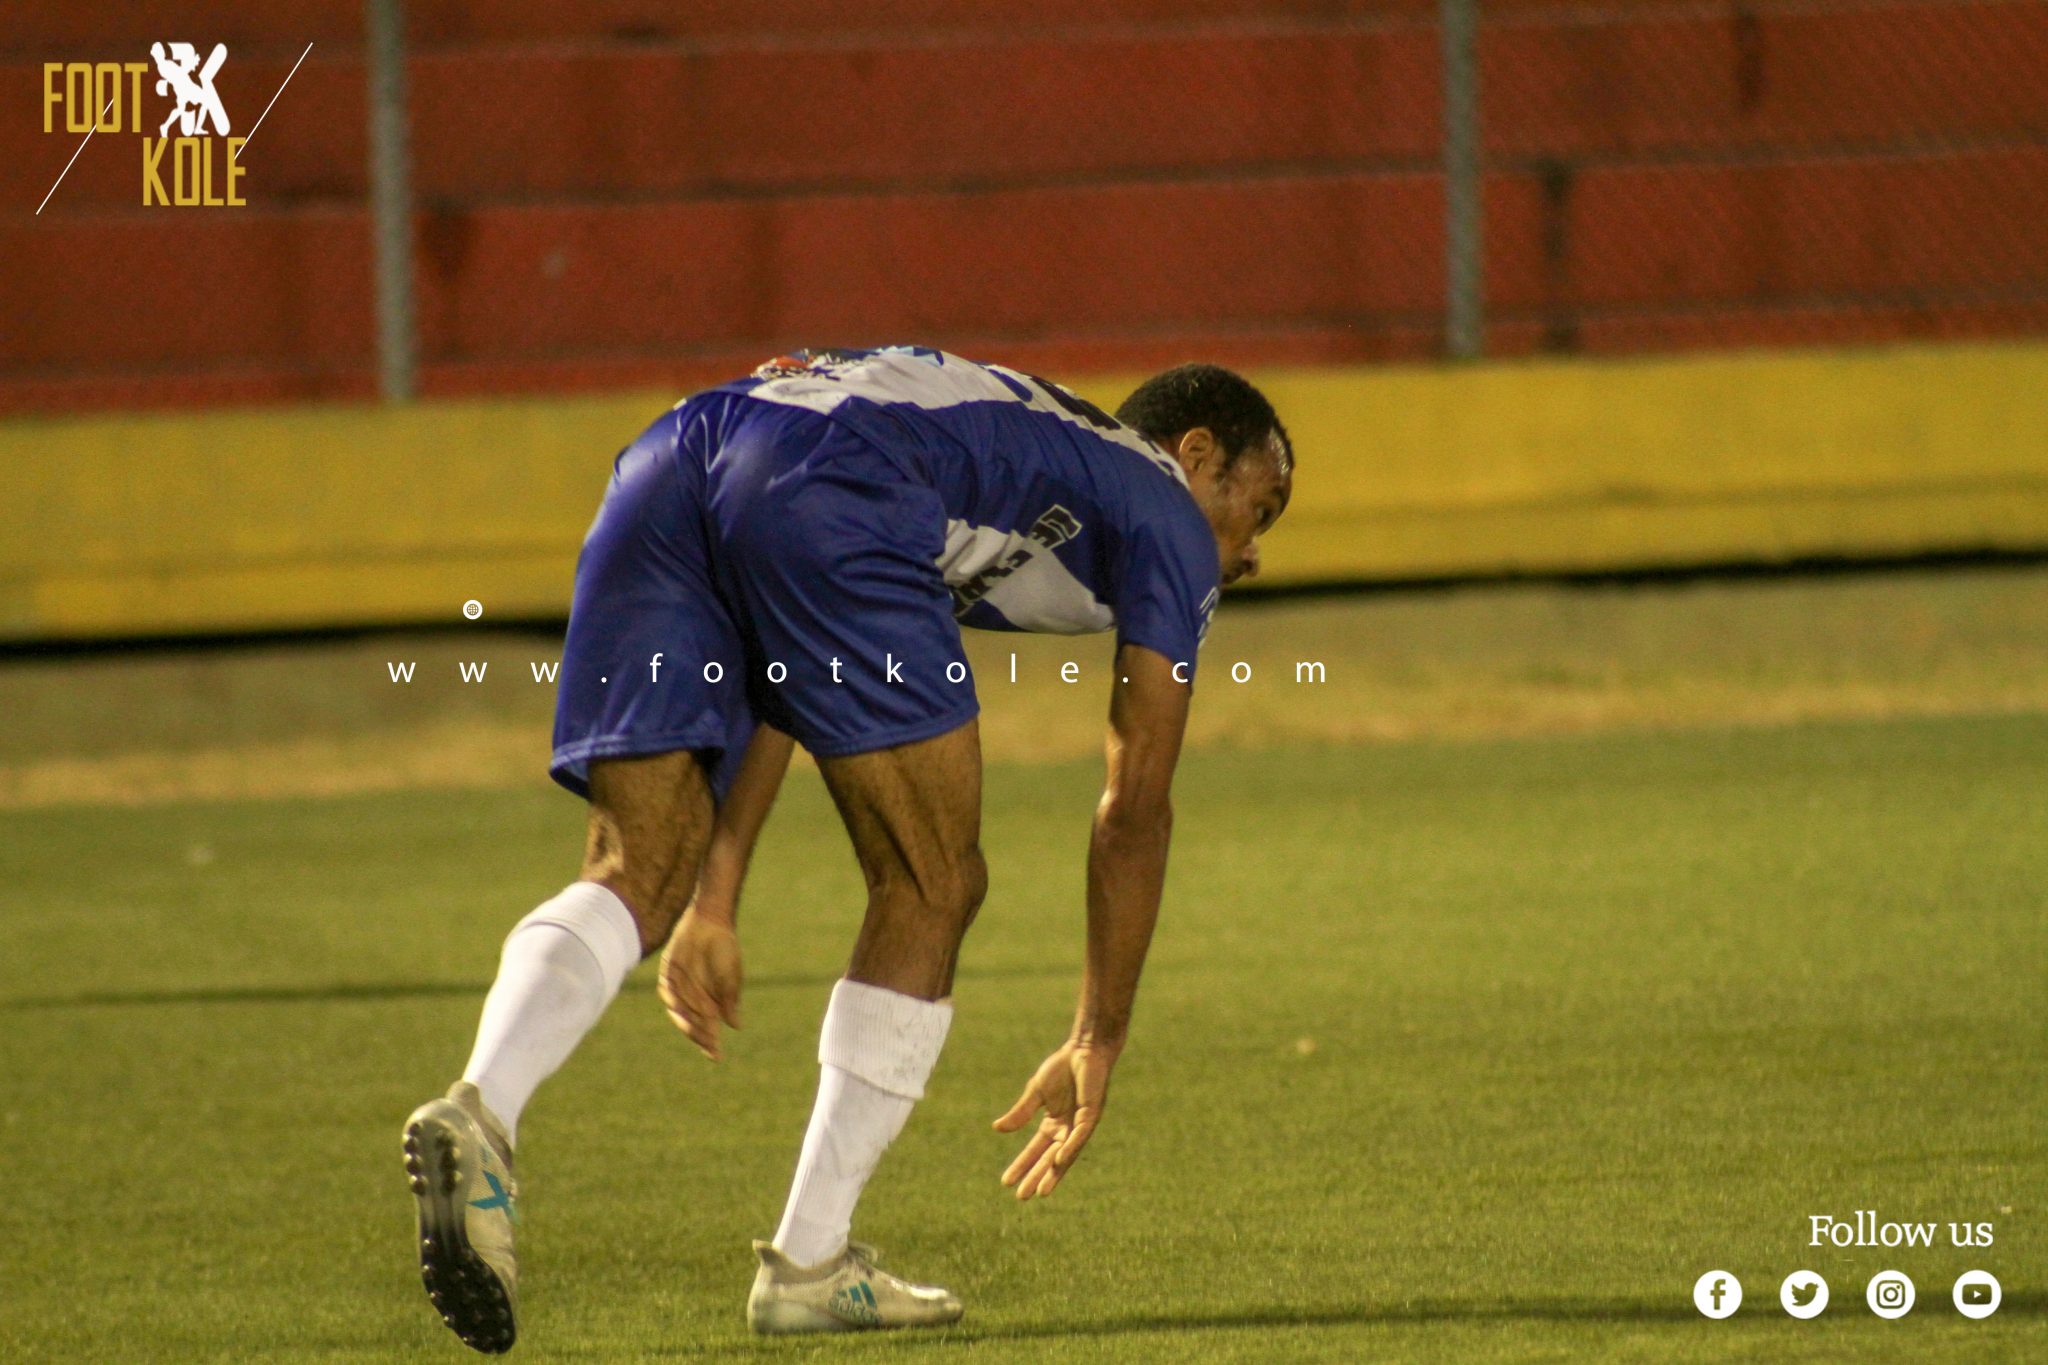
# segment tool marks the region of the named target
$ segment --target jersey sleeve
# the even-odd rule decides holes
[[[1191,504],[1141,521],[1128,535],[1122,548],[1116,610],[1118,645],[1135,644],[1152,649],[1174,663],[1186,663],[1182,679],[1192,680],[1198,650],[1219,595],[1220,568],[1214,536],[1202,514]]]

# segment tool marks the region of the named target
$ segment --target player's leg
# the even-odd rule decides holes
[[[938,560],[946,540],[946,514],[938,495],[860,437],[812,412],[755,402],[728,430],[705,474],[717,582],[770,685],[755,687],[755,711],[816,755],[853,838],[869,887],[867,913],[848,977],[834,989],[822,1030],[820,1087],[788,1207],[774,1243],[756,1243],[761,1266],[747,1312],[756,1331],[780,1332],[939,1323],[959,1317],[958,1300],[884,1275],[846,1236],[860,1190],[922,1093],[951,1021],[950,982],[961,936],[981,897],[985,879],[978,844],[980,779],[976,699]]]
[[[687,901],[711,826],[715,792],[723,789],[750,727],[737,687],[720,691],[694,670],[650,668],[664,649],[738,665],[738,638],[711,589],[701,538],[691,538],[694,464],[677,459],[686,425],[695,415],[688,405],[660,421],[618,459],[612,483],[579,558],[570,624],[559,675],[553,776],[589,799],[589,834],[580,878],[517,922],[504,942],[463,1080],[414,1112],[405,1127],[406,1164],[419,1211],[421,1272],[437,1310],[466,1343],[486,1352],[508,1350],[515,1336],[513,1148],[522,1111],[538,1085],[562,1064],[604,1012],[637,961],[660,946]]]
[[[559,1067],[607,1008],[634,965],[663,945],[688,902],[713,822],[713,797],[701,765],[689,751],[596,761],[590,764],[588,830],[580,879],[520,920],[504,943],[497,979],[486,999],[475,1045],[462,1078],[476,1085],[485,1104],[515,1143],[518,1118],[538,1085]]]
[[[819,760],[821,771],[843,819],[866,882],[869,899],[846,979],[928,1002],[949,997],[961,942],[987,891],[986,866],[980,849],[981,765],[977,721],[970,720],[954,730],[928,740],[877,751]]]
[[[663,942],[688,900],[711,824],[712,794],[696,756],[683,752],[591,763],[589,829],[581,878],[519,921],[504,942],[497,977],[486,999],[469,1065],[445,1097],[420,1106],[405,1124],[406,1165],[419,1208],[421,1272],[434,1305],[466,1344],[489,1353],[509,1349],[516,1337],[517,1266],[513,1243],[517,1198],[513,1146],[518,1117],[535,1089],[563,1063],[607,1009],[633,965]]]
[[[515,1143],[519,1116],[536,1086],[562,1062],[607,1005],[634,964],[661,947],[690,895],[712,823],[714,793],[728,783],[751,727],[739,681],[741,643],[713,588],[698,516],[704,476],[694,443],[712,436],[700,406],[687,404],[660,420],[618,458],[610,487],[579,555],[570,621],[558,678],[553,776],[589,800],[588,838],[580,879],[520,921],[507,939],[466,1075]],[[723,681],[705,681],[703,663],[720,662]],[[708,776],[699,757],[717,765]]]
[[[862,1190],[920,1098],[951,1024],[950,992],[960,945],[986,890],[986,870],[980,849],[980,760],[977,723],[970,721],[945,735],[880,751],[823,759],[820,766],[851,838],[869,890],[866,913],[847,974],[833,991],[821,1032],[819,1090],[786,1208],[749,1305],[750,1322],[761,1331],[831,1330],[848,1325],[903,1326],[951,1322],[960,1315],[960,1302],[945,1291],[904,1283],[847,1251],[852,1216]]]

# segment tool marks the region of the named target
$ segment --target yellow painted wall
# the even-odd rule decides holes
[[[1265,558],[1275,581],[1621,569],[1818,556],[1872,556],[1932,550],[2048,547],[2048,346],[1985,346],[1595,362],[1552,362],[1261,376],[1301,450],[1297,500]]]
[[[1256,373],[1294,432],[1301,462],[1293,506],[1264,549],[1268,583],[1610,569],[1985,548],[2048,548],[2048,345],[2000,345],[1601,362],[1532,362],[1461,367],[1283,370]],[[477,597],[495,618],[565,612],[576,548],[602,493],[612,456],[677,395],[641,395],[0,422],[0,638],[86,637],[455,620],[463,600]],[[1126,375],[1077,386],[1111,407],[1136,380]]]

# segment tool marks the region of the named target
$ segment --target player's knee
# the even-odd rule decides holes
[[[988,871],[984,856],[978,846],[969,850],[962,869],[962,885],[960,889],[962,901],[961,927],[963,931],[973,923],[986,896],[988,888]]]
[[[667,941],[691,898],[713,819],[712,795],[695,756],[686,750],[643,757],[593,761],[590,774],[591,793],[582,878],[608,886],[627,906],[639,927],[643,956],[658,951]]]
[[[643,958],[657,952],[666,944],[685,907],[662,886],[645,879],[637,880],[615,871],[610,873],[585,865],[581,880],[594,881],[612,891],[626,907],[634,920],[639,936]]]
[[[985,894],[987,882],[986,866],[978,849],[943,866],[921,869],[918,873],[884,877],[870,888],[871,907],[896,920],[914,922],[920,932],[942,938],[962,935],[974,917]]]
[[[979,848],[975,846],[954,860],[944,872],[935,879],[931,892],[934,903],[931,908],[935,916],[961,934],[971,925],[986,894],[988,878],[986,864]]]
[[[681,874],[677,858],[658,856],[663,851],[632,850],[611,821],[594,812],[580,878],[605,886],[624,903],[638,927],[643,957],[658,951],[665,944],[685,908],[694,879]]]
[[[627,901],[640,933],[641,953],[643,959],[659,952],[667,943],[686,908],[686,903],[657,899],[644,910],[635,902]]]

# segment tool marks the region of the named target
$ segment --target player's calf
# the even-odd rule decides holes
[[[987,867],[978,847],[968,847],[915,873],[894,869],[871,879],[868,903],[847,974],[853,979],[923,999],[936,999],[950,993],[960,946],[986,895]]]
[[[714,813],[711,791],[696,756],[687,750],[655,755],[595,761],[590,764],[588,825],[581,879],[606,886],[627,906],[639,930],[642,957],[654,955],[667,941],[693,894],[713,825]]]

